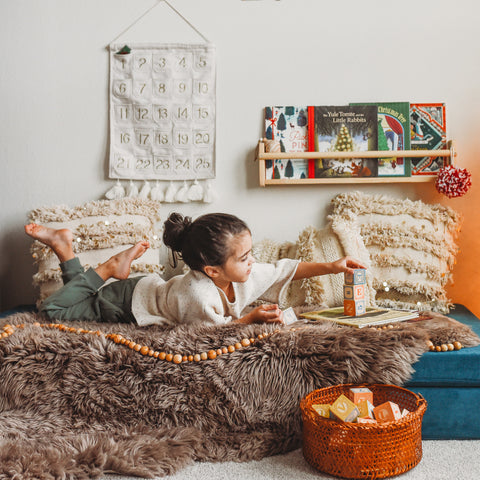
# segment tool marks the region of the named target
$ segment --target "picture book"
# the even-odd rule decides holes
[[[380,103],[353,103],[350,105],[376,105],[378,109],[377,115],[378,131],[378,150],[383,151],[406,150],[410,150],[410,106],[409,102],[382,102]],[[411,164],[409,158],[397,157],[378,158],[378,177],[409,177],[411,174]]]
[[[357,328],[361,328],[411,320],[419,317],[418,311],[396,310],[383,308],[367,307],[365,314],[355,317],[344,315],[344,306],[317,311],[300,313],[300,317],[315,321],[332,321],[341,325],[349,326]]]
[[[309,139],[309,151],[328,152],[341,152],[377,150],[378,142],[377,119],[377,107],[373,105],[363,106],[316,106],[308,107]],[[361,158],[318,159],[314,160],[314,171],[309,173],[316,178],[343,177],[375,177],[378,173],[378,162],[377,158],[371,159]]]
[[[307,107],[285,106],[276,106],[272,107],[265,107],[265,137],[269,140],[278,140],[281,152],[303,152],[308,150],[307,132],[308,128]],[[277,159],[273,160],[266,160],[265,165],[267,179],[299,179],[308,177],[308,160],[304,159]]]
[[[444,103],[415,103],[410,105],[411,150],[429,150],[442,149],[446,148],[446,111]],[[419,157],[415,158],[411,158],[411,169],[412,175],[434,175],[443,167],[445,161],[444,157]]]

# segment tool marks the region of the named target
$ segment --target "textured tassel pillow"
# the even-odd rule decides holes
[[[330,217],[332,224],[342,224],[346,230],[358,230],[369,253],[371,264],[370,272],[373,277],[373,286],[377,292],[376,299],[378,305],[383,307],[429,310],[448,313],[451,303],[446,294],[445,287],[451,276],[451,272],[458,249],[456,243],[461,221],[460,215],[450,208],[437,204],[431,205],[418,201],[404,200],[382,195],[370,195],[357,192],[337,195],[332,201],[333,211]]]
[[[74,251],[84,268],[95,267],[107,260],[111,256],[141,240],[148,240],[151,246],[143,256],[133,262],[131,268],[131,276],[149,273],[162,273],[165,269],[160,263],[160,251],[162,243],[159,235],[156,231],[156,224],[159,220],[159,202],[134,198],[123,198],[118,200],[109,200],[93,201],[77,207],[57,206],[37,208],[29,213],[29,221],[54,228],[68,228],[73,232],[74,240],[73,245]],[[33,284],[41,289],[37,300],[40,302],[63,285],[58,259],[51,249],[38,241],[34,241],[31,248],[32,255],[39,269],[33,278]]]

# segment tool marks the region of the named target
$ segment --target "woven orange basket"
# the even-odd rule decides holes
[[[303,421],[303,454],[308,463],[320,471],[334,476],[351,479],[370,479],[385,478],[401,474],[411,469],[419,463],[422,457],[421,425],[427,402],[420,396],[406,389],[392,385],[346,384],[316,390],[307,395],[300,403]],[[401,410],[406,409],[411,412],[398,420],[376,424],[360,424],[333,420],[322,417],[311,406],[315,404],[331,404],[342,394],[348,396],[350,387],[368,387],[373,393],[375,407],[389,400],[398,404]]]

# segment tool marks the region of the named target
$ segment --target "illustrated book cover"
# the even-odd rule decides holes
[[[377,119],[377,107],[373,105],[363,106],[314,106],[308,107],[308,122],[309,126],[308,137],[308,145],[309,151],[324,152],[344,152],[377,150],[378,142]],[[320,159],[313,160],[314,171],[309,173],[316,178],[347,177],[374,177],[378,175],[378,159],[359,158]]]
[[[308,128],[307,107],[287,106],[275,106],[271,107],[265,107],[265,137],[269,140],[275,140],[279,142],[281,152],[303,152],[308,151],[308,143],[307,134]],[[275,159],[275,160],[265,160],[266,174],[266,179],[299,179],[308,177],[308,159]]]
[[[412,103],[410,107],[411,150],[425,150],[446,149],[446,109],[444,103]],[[435,175],[444,165],[445,157],[417,157],[411,159],[411,169],[412,175]]]
[[[378,151],[387,151],[410,150],[410,102],[381,102],[379,103],[351,103],[351,105],[376,105],[378,110],[377,114],[378,132]],[[411,163],[409,158],[397,157],[378,158],[378,177],[407,177],[411,176]]]
[[[349,326],[357,328],[361,328],[411,320],[420,316],[417,311],[396,310],[383,308],[367,307],[365,314],[353,317],[344,315],[344,306],[317,311],[300,313],[300,317],[315,321],[332,321],[341,325]]]

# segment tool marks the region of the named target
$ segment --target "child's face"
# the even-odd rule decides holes
[[[243,283],[248,279],[251,272],[252,266],[255,261],[252,255],[252,239],[249,231],[245,229],[245,231],[231,238],[229,247],[231,253],[224,265],[219,267],[222,278],[222,280],[229,282],[236,282]]]

